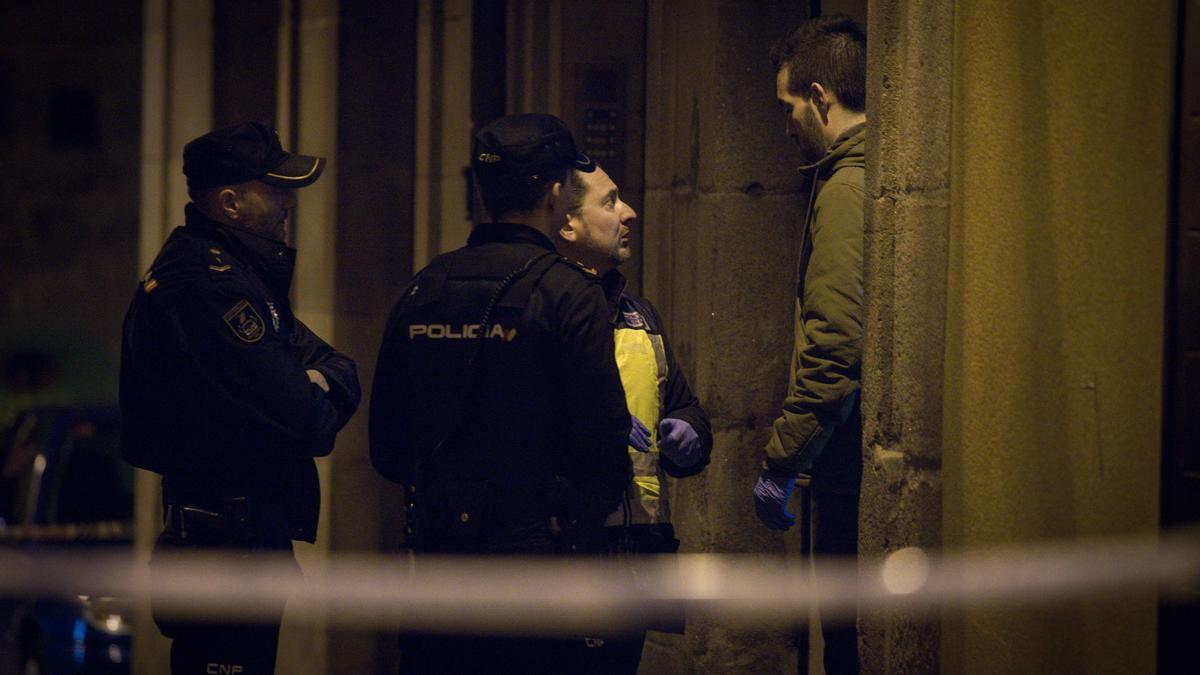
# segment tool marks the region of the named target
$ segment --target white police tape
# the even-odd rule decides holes
[[[1170,593],[1187,588],[1194,596],[1200,583],[1200,533],[1194,531],[1115,540],[1036,543],[939,555],[908,547],[875,561],[817,560],[817,580],[805,558],[732,554],[684,554],[643,559],[632,565],[583,557],[467,558],[332,554],[300,576],[290,557],[251,559],[190,553],[156,558],[153,574],[145,564],[133,564],[129,555],[44,553],[0,549],[0,596],[144,598],[152,594],[157,608],[184,617],[217,617],[228,620],[255,620],[286,599],[292,616],[320,616],[332,625],[477,633],[591,635],[654,624],[685,608],[689,616],[751,623],[806,620],[812,603],[818,602],[826,619],[894,609],[920,613],[962,604],[1059,602],[1082,596]]]

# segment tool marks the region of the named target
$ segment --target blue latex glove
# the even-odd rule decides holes
[[[631,414],[631,429],[629,437],[629,444],[638,451],[644,453],[649,451],[651,444],[651,431],[637,417]]]
[[[700,437],[691,424],[683,420],[674,418],[665,418],[660,422],[659,433],[659,449],[665,455],[676,465],[681,468],[688,468],[698,463],[702,458]]]
[[[795,516],[787,510],[788,501],[796,485],[796,475],[783,473],[769,469],[763,469],[753,489],[753,494],[756,511],[760,521],[770,529],[779,530],[788,530],[795,522]]]

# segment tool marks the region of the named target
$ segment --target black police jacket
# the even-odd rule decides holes
[[[336,434],[356,410],[361,394],[353,361],[329,346],[293,315],[288,297],[296,250],[243,229],[215,223],[189,204],[184,227],[175,228],[139,286],[125,318],[121,360],[120,398],[123,421],[122,453],[131,464],[163,475],[164,499],[215,505],[228,498],[249,497],[251,518],[264,535],[314,541],[319,509],[319,486],[314,457],[330,454]],[[321,371],[331,388],[328,394],[308,379],[306,369]]]
[[[540,550],[533,544],[551,515],[598,527],[619,500],[632,473],[626,450],[630,421],[614,357],[612,327],[603,291],[594,275],[558,256],[548,237],[525,225],[494,223],[477,225],[464,248],[439,256],[421,271],[401,296],[389,318],[374,376],[369,424],[371,460],[378,471],[390,480],[435,491],[415,494],[415,505],[431,528],[483,520],[482,551]],[[426,548],[446,532],[417,532],[415,547]],[[488,324],[482,322],[489,302],[495,304]],[[496,294],[506,277],[512,283],[502,294]]]

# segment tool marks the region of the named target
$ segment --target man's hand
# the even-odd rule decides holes
[[[787,510],[787,503],[796,485],[796,476],[768,469],[763,469],[753,489],[753,495],[756,511],[760,521],[770,529],[779,530],[788,530],[795,522],[795,516]]]
[[[683,420],[669,417],[662,420],[659,427],[660,437],[659,449],[665,455],[677,466],[682,469],[688,468],[698,463],[702,458],[702,453],[700,437],[691,424]]]
[[[324,376],[320,371],[313,369],[307,369],[306,373],[311,382],[315,384],[325,392],[328,393],[330,390],[329,384]]]
[[[651,443],[651,431],[636,416],[631,414],[631,429],[629,437],[629,444],[638,451],[644,453],[649,451]]]

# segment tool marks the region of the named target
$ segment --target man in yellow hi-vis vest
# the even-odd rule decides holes
[[[600,277],[612,312],[616,360],[633,424],[629,449],[634,474],[621,503],[608,518],[603,531],[607,551],[618,554],[651,554],[674,553],[679,546],[671,522],[665,476],[682,477],[698,474],[708,463],[713,442],[708,419],[675,361],[658,313],[650,302],[625,291],[625,280],[616,268],[630,258],[629,227],[638,214],[619,197],[618,187],[601,167],[590,173],[576,173],[569,199],[568,221],[560,228],[555,243],[560,253]],[[575,672],[636,673],[646,632],[639,631],[616,639],[589,639],[581,642]],[[671,629],[682,630],[682,621]]]

